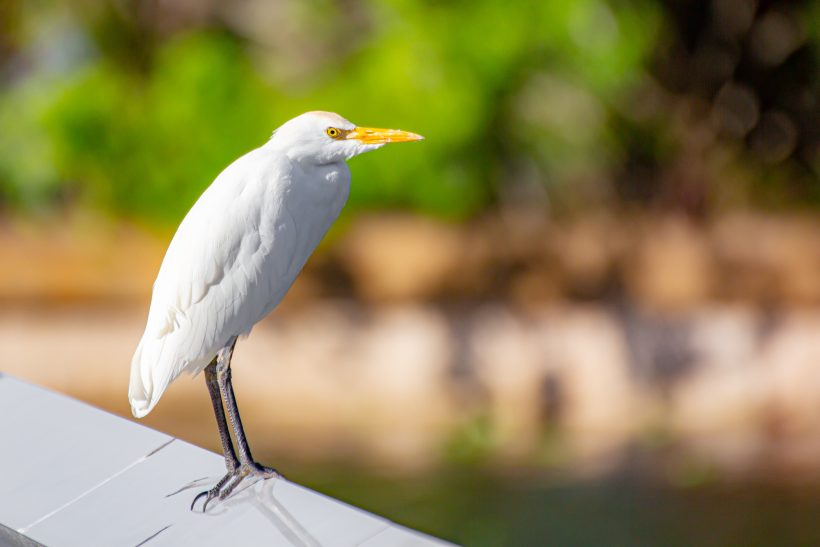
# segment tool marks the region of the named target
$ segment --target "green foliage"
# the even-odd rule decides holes
[[[325,2],[301,4],[298,12],[288,11],[296,54],[258,45],[222,28],[193,27],[156,40],[143,64],[122,62],[123,49],[111,44],[119,34],[91,17],[69,21],[87,40],[98,40],[85,57],[57,78],[34,71],[0,97],[0,199],[23,208],[49,206],[63,196],[117,214],[174,223],[220,170],[245,151],[261,144],[277,125],[304,110],[334,110],[362,125],[399,127],[419,132],[428,139],[421,145],[393,147],[352,161],[354,184],[350,202],[352,208],[405,208],[452,218],[468,216],[491,204],[508,177],[510,164],[534,163],[545,181],[560,183],[593,166],[611,169],[618,148],[609,118],[616,97],[641,77],[643,62],[651,45],[657,17],[649,4],[587,0],[539,2],[427,2],[420,0],[397,0],[358,5],[368,24],[353,25],[341,6]],[[122,32],[132,42],[137,32]],[[47,47],[62,47],[58,39]]]
[[[490,417],[485,414],[479,414],[469,418],[454,431],[445,448],[444,454],[448,462],[463,465],[479,465],[487,460],[498,443]]]

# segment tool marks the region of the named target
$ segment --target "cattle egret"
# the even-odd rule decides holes
[[[268,142],[236,160],[223,171],[205,191],[184,218],[170,244],[154,284],[146,328],[132,359],[129,396],[134,417],[141,418],[152,410],[170,383],[183,372],[196,374],[203,370],[216,417],[228,472],[213,488],[195,497],[192,507],[204,496],[203,512],[213,498],[225,499],[246,476],[278,477],[277,471],[254,462],[242,426],[232,386],[230,361],[238,337],[245,335],[281,301],[315,248],[336,218],[347,200],[351,176],[345,160],[389,143],[422,140],[421,135],[399,130],[358,127],[335,113],[309,112],[290,120],[275,131]],[[236,441],[236,452],[230,438],[229,421]]]

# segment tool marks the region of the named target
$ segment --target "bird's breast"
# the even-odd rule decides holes
[[[337,166],[317,166],[311,169],[295,169],[279,179],[278,184],[270,186],[271,191],[261,212],[260,225],[260,246],[265,252],[266,271],[272,276],[273,288],[289,287],[307,260],[338,216],[348,197],[350,178],[346,164],[341,164],[342,169]]]

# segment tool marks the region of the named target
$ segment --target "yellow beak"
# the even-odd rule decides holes
[[[366,144],[382,144],[398,142],[407,142],[423,140],[422,136],[414,133],[400,130],[362,127],[357,127],[346,134],[345,139],[354,139]]]

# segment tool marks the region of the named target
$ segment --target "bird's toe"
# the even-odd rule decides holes
[[[224,500],[233,493],[236,488],[248,477],[254,477],[266,480],[272,478],[284,478],[276,469],[264,466],[255,462],[248,464],[244,464],[235,469],[230,471],[220,479],[214,487],[209,490],[202,492],[195,497],[191,505],[191,511],[194,511],[196,503],[203,498],[205,498],[202,508],[202,513],[206,512],[209,503],[215,499]]]
[[[224,487],[230,480],[239,475],[241,480],[240,469],[234,469],[227,472],[211,489],[202,492],[195,497],[191,505],[191,511],[194,511],[195,505],[201,498],[205,498],[201,512],[205,513],[208,505],[213,499],[220,497],[220,499],[224,499],[220,495]]]
[[[263,477],[264,479],[275,478],[277,479],[284,478],[282,474],[275,469],[270,467],[265,466],[255,462],[254,461],[251,467],[252,470],[250,474]]]
[[[202,508],[202,512],[206,513],[208,504],[214,499],[219,496],[220,490],[217,486],[208,490],[202,492],[195,497],[191,505],[190,510],[193,511],[197,502],[204,497],[205,499]]]

